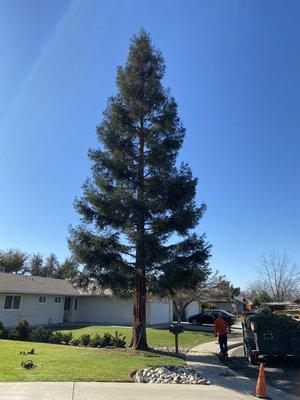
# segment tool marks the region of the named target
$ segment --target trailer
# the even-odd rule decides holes
[[[254,364],[260,360],[275,357],[285,357],[289,356],[296,357],[300,357],[300,322],[298,328],[294,330],[288,329],[288,328],[268,330],[262,329],[249,319],[249,315],[242,318],[243,344],[245,357],[249,363]]]

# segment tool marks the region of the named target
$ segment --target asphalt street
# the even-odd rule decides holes
[[[283,390],[288,393],[300,397],[300,359],[291,358],[279,359],[274,358],[265,364],[265,371],[267,384]],[[230,351],[231,363],[227,365],[232,369],[240,374],[250,378],[257,378],[259,365],[252,366],[245,360],[244,355],[243,347],[239,347]]]

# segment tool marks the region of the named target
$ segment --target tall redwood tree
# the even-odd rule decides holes
[[[83,196],[75,201],[75,208],[80,215],[82,223],[70,231],[69,245],[76,258],[84,267],[80,279],[81,284],[95,282],[105,288],[109,288],[117,295],[134,295],[132,347],[136,349],[147,349],[146,330],[146,300],[148,280],[153,275],[159,276],[161,268],[169,254],[169,239],[174,234],[185,237],[197,224],[206,206],[196,207],[195,198],[197,181],[186,164],[176,165],[176,159],[184,138],[185,131],[178,116],[176,102],[162,83],[165,67],[162,55],[152,44],[149,35],[142,30],[138,35],[133,37],[125,67],[118,67],[116,83],[118,90],[116,95],[109,98],[102,122],[97,127],[100,148],[88,151],[92,164],[92,178],[83,184]]]

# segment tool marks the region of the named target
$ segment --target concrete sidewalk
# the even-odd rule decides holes
[[[77,383],[67,382],[45,383],[42,382],[38,383],[0,383],[0,399],[3,400],[162,400],[221,400],[253,400],[254,397],[242,388],[239,381],[233,389],[220,384],[208,386],[198,385],[176,385],[121,383],[101,383],[91,382]],[[283,399],[291,399],[283,394],[274,396],[272,392],[272,400]]]

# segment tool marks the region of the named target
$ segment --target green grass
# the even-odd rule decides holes
[[[172,365],[185,365],[184,360],[175,357],[158,355],[150,352],[132,351],[128,349],[98,349],[60,345],[24,342],[7,340],[0,340],[0,381],[121,381],[129,381],[131,372],[137,369],[155,366]],[[132,328],[104,326],[74,326],[66,328],[58,327],[54,330],[72,331],[75,339],[86,333],[92,335],[96,333],[102,335],[106,332],[114,333],[116,330],[124,334],[129,345]],[[174,336],[168,330],[147,328],[148,346],[174,346]],[[213,336],[209,333],[187,331],[179,336],[179,346],[189,348],[201,342],[212,340]],[[32,360],[37,367],[31,370],[26,370],[21,367],[21,362],[28,359]],[[36,351],[36,355],[19,355],[20,351],[30,351],[33,347]]]
[[[5,340],[0,340],[0,352],[1,356],[0,371],[0,381],[129,381],[131,371],[138,369],[152,366],[173,365],[184,365],[184,361],[178,358],[158,355],[152,353],[137,351],[136,352],[126,349],[104,349],[82,348],[70,346],[49,344],[33,343]],[[20,366],[21,362],[28,359],[32,360],[37,367],[30,370],[24,369]],[[36,350],[37,355],[19,355],[19,351],[29,351],[32,347]]]
[[[132,328],[104,326],[96,326],[71,326],[66,329],[66,327],[62,328],[62,327],[57,328],[54,330],[62,330],[66,332],[72,331],[74,338],[78,338],[84,333],[92,335],[96,333],[102,335],[106,332],[114,333],[116,331],[120,332],[126,336],[127,344],[129,344],[131,338]],[[149,347],[157,346],[161,347],[166,346],[174,346],[174,335],[170,333],[168,329],[161,329],[147,328],[147,339]],[[199,332],[187,331],[179,335],[179,346],[185,348],[190,348],[195,346],[200,343],[203,343],[214,339],[213,334],[209,332]]]

